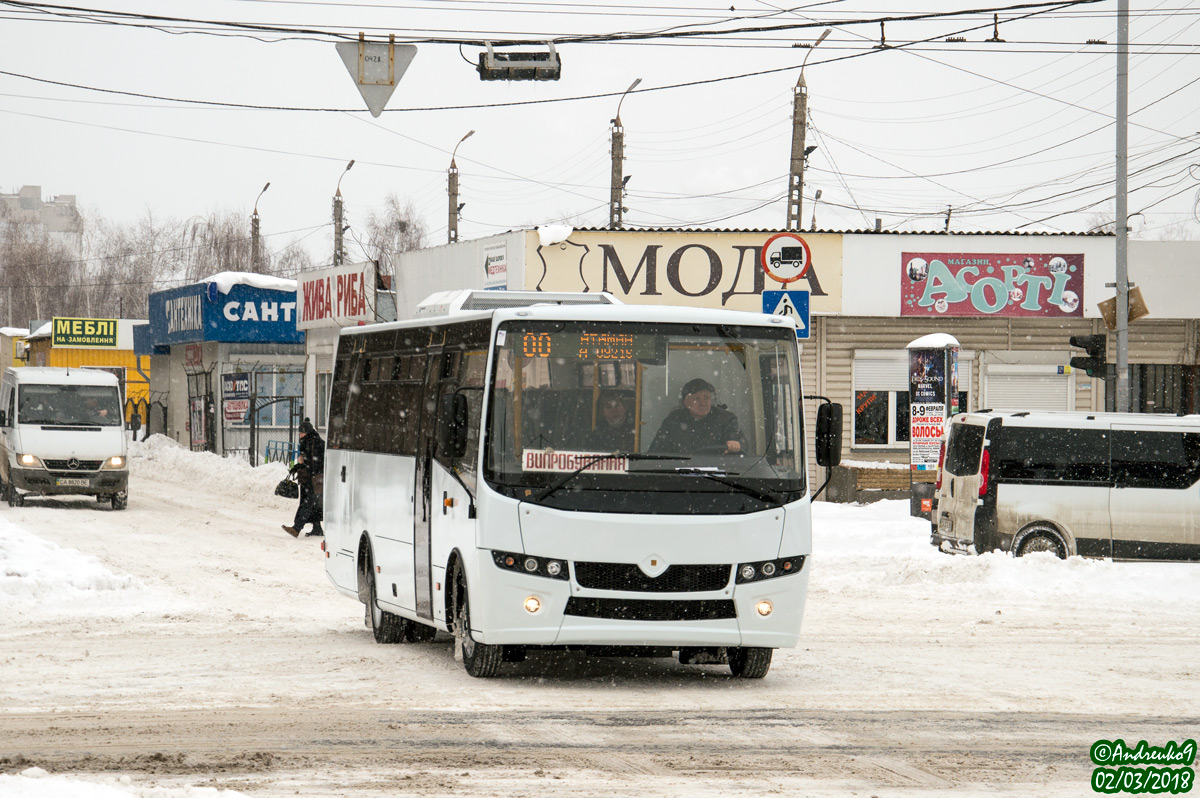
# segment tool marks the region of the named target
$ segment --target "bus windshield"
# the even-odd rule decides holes
[[[793,331],[782,327],[540,320],[504,323],[497,332],[490,390],[484,474],[494,488],[511,496],[565,509],[628,512],[746,512],[799,499],[806,490],[797,350]]]

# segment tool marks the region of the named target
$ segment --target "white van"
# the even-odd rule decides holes
[[[0,495],[13,506],[22,506],[25,497],[70,494],[95,496],[99,501],[110,501],[114,510],[125,509],[128,499],[127,447],[117,377],[99,369],[31,368],[6,368],[0,385]]]
[[[979,553],[998,550],[1018,555],[1047,550],[1061,557],[1073,555],[1130,560],[1200,560],[1200,416],[1167,416],[1150,414],[1025,412],[1007,413],[984,411],[955,416],[950,423],[939,472],[931,543],[944,551]]]

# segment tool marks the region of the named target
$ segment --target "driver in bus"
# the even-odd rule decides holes
[[[652,453],[717,453],[732,454],[741,452],[744,445],[744,438],[736,415],[723,407],[713,403],[715,388],[703,378],[696,378],[687,382],[681,390],[681,406],[672,411],[664,420],[649,449]]]
[[[595,428],[588,437],[588,449],[600,452],[628,452],[634,450],[634,433],[632,421],[621,392],[609,388],[601,392],[598,405],[600,412]]]

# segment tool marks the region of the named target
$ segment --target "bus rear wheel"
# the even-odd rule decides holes
[[[734,677],[746,679],[762,679],[768,672],[772,661],[773,649],[763,648],[740,647],[728,649],[727,654],[730,671]]]
[[[465,579],[460,566],[456,570],[455,588],[456,592],[454,633],[461,652],[464,666],[469,675],[478,678],[488,678],[495,676],[503,659],[503,646],[480,643],[474,640],[471,634],[469,598]]]

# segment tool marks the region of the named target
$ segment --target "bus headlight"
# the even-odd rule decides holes
[[[562,580],[569,580],[569,575],[566,562],[549,558],[492,550],[492,559],[496,566],[502,569],[530,575]]]
[[[541,610],[541,602],[539,598],[535,596],[529,596],[524,601],[524,607],[526,611],[532,614],[535,614]]]
[[[736,583],[742,583],[753,582],[782,577],[791,574],[797,573],[804,567],[805,556],[787,558],[739,564],[736,573]]]
[[[105,461],[103,468],[108,469],[119,469],[125,467],[125,458],[122,456],[114,456]]]
[[[41,467],[41,463],[38,457],[31,454],[21,454],[17,456],[19,464],[25,467]]]
[[[771,601],[763,599],[756,604],[756,610],[759,615],[763,617],[769,616],[773,610],[773,605]]]

